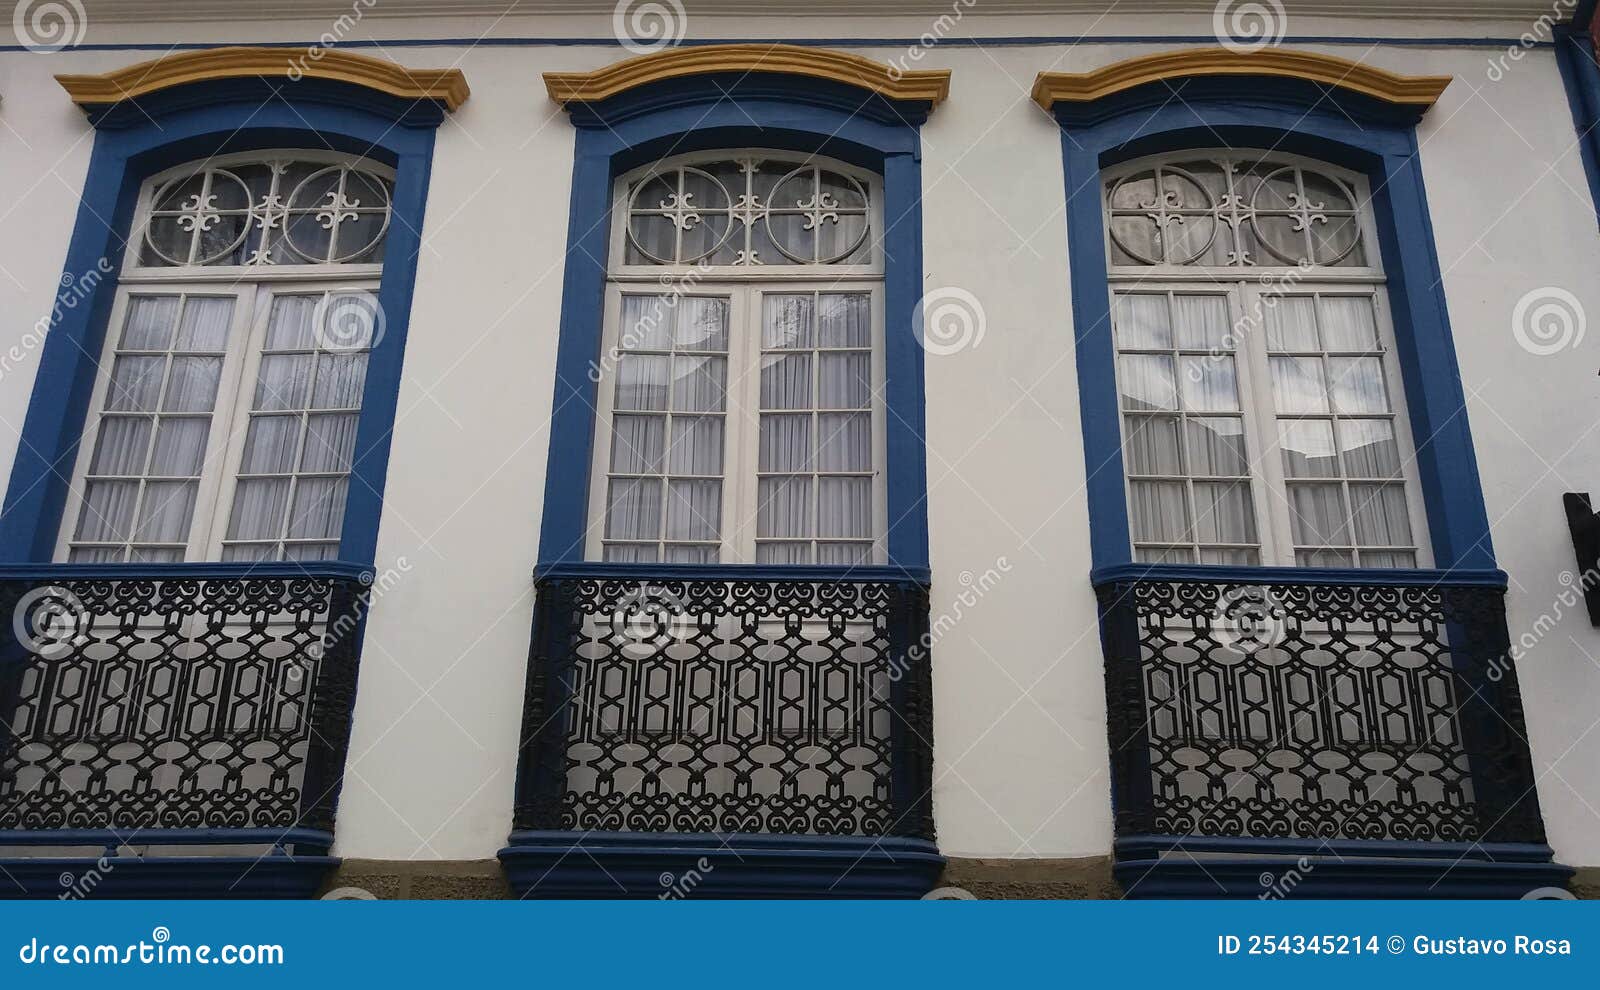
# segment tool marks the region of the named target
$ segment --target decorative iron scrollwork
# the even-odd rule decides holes
[[[1289,584],[1247,586],[1219,581],[1140,579],[1109,582],[1098,587],[1106,667],[1109,730],[1118,834],[1445,841],[1544,841],[1500,590],[1494,587]],[[1242,637],[1231,609],[1243,590],[1263,605]]]
[[[0,582],[0,608],[15,619],[0,674],[0,829],[188,829],[304,827],[331,831],[346,755],[357,674],[357,648],[363,608],[360,582],[339,577],[135,577]]]
[[[916,583],[879,581],[649,580],[588,577],[541,580],[528,685],[516,826],[525,829],[931,836],[931,693],[929,685],[926,589]]]

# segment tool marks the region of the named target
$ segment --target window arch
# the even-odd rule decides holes
[[[1146,563],[1411,568],[1427,564],[1426,526],[1366,178],[1310,159],[1260,152],[1183,150],[1130,162],[1103,173],[1104,227],[1130,527],[1135,560]]]
[[[337,558],[370,352],[385,332],[377,297],[392,209],[394,173],[383,165],[345,155],[290,150],[220,156],[166,170],[143,183],[117,289],[56,555],[71,562],[312,560]]]
[[[592,461],[590,558],[635,563],[869,564],[883,561],[886,530],[883,265],[879,176],[831,159],[749,148],[667,158],[625,174],[615,182],[601,361],[597,366],[599,438]]]

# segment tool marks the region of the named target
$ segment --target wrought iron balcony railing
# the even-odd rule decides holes
[[[360,568],[320,562],[303,564],[11,565],[0,570],[0,609],[6,654],[0,658],[0,846],[264,845],[269,851],[325,854],[330,844],[348,742],[365,599]]]
[[[1473,858],[1457,880],[1471,874],[1479,859],[1549,862],[1505,617],[1502,577],[1409,571],[1351,575],[1269,568],[1247,577],[1207,568],[1129,567],[1097,579],[1105,660],[1118,860],[1150,859],[1131,869],[1119,861],[1119,875],[1136,883],[1174,850],[1238,853],[1273,848],[1295,853]],[[1183,893],[1182,886],[1152,881],[1151,893]]]
[[[574,564],[539,579],[512,847],[534,833],[647,833],[681,845],[695,836],[771,837],[864,838],[885,849],[907,839],[932,858],[931,725],[926,584],[885,568],[823,569],[687,568]]]

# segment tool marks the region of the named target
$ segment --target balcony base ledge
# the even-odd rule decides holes
[[[315,897],[325,876],[340,863],[339,857],[270,855],[266,856],[78,857],[0,857],[0,899],[309,899]]]
[[[933,842],[920,839],[816,836],[545,831],[515,831],[499,856],[515,896],[542,898],[654,898],[666,900],[694,898],[918,898],[935,887],[945,862]]]
[[[1540,897],[1561,897],[1575,871],[1553,861],[1550,847],[1540,844],[1500,843],[1493,844],[1351,841],[1321,843],[1299,840],[1143,837],[1118,840],[1114,876],[1130,899],[1518,899],[1538,891]]]

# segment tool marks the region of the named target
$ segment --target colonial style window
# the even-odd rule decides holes
[[[616,184],[599,392],[589,554],[611,562],[849,564],[882,562],[885,529],[882,256],[872,232],[880,227],[875,177],[838,163],[755,150],[666,160],[625,176]]]
[[[1272,564],[1325,567],[1426,567],[1427,539],[1365,180],[1332,167],[1284,156],[1231,152],[1192,152],[1136,162],[1108,174],[1105,185],[1110,288],[1134,559],[1149,563]]]
[[[117,292],[58,552],[69,561],[303,560],[336,558],[369,354],[383,328],[376,298],[390,216],[392,173],[381,166],[308,151],[214,158],[154,177],[143,189]]]

